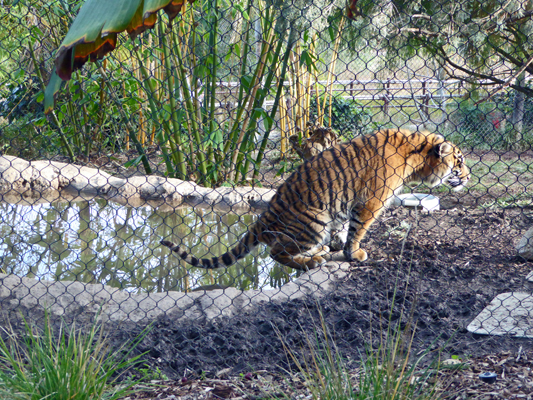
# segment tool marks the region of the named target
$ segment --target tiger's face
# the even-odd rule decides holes
[[[433,145],[426,156],[426,167],[425,165],[422,181],[428,184],[432,187],[445,183],[452,187],[454,191],[462,190],[466,185],[470,178],[470,171],[465,162],[464,156],[458,147],[447,141],[444,141]]]

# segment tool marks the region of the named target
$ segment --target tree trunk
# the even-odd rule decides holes
[[[524,115],[524,110],[525,96],[523,92],[516,91],[515,96],[512,115],[511,116],[511,129],[507,139],[508,145],[511,148],[519,146],[522,140],[523,123]],[[525,86],[525,74],[523,71],[516,80],[516,84],[520,86]]]
[[[437,92],[439,100],[439,106],[441,113],[440,125],[446,123],[448,118],[446,107],[447,101],[447,90],[445,85],[445,81],[446,75],[444,68],[440,65],[439,65],[437,70],[438,88]]]

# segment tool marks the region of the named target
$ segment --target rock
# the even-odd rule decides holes
[[[43,161],[30,162],[11,156],[0,156],[0,194],[5,195],[11,195],[15,194],[31,198],[49,197],[70,184],[69,179],[62,175],[61,170],[53,162]]]
[[[521,239],[517,246],[517,251],[519,255],[528,260],[533,260],[533,227],[527,231]]]
[[[12,156],[0,156],[0,197],[6,200],[12,197],[18,197],[9,201],[17,202],[23,199],[33,202],[46,200],[50,202],[59,200],[67,194],[74,198],[89,198],[97,196],[118,202],[128,206],[138,207],[148,204],[163,208],[168,211],[185,203],[192,206],[201,204],[226,210],[266,210],[268,202],[274,194],[276,190],[248,187],[230,188],[232,187],[206,188],[191,182],[159,176],[135,176],[127,178],[116,177],[98,169],[52,161],[28,161]]]
[[[443,361],[442,360],[442,365],[449,366],[451,366],[463,364],[463,362],[462,361],[458,359],[453,359],[447,359]]]
[[[530,316],[533,314],[533,297],[531,293],[521,292],[507,292],[496,296],[486,308],[467,326],[467,330],[475,334],[486,335],[491,335],[533,338],[533,327]]]

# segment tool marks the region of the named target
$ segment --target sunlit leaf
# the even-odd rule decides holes
[[[55,67],[52,78],[46,90],[45,101],[45,110],[50,111],[53,106],[53,97],[60,87],[60,83],[54,77],[55,73],[62,80],[70,80],[73,71],[81,68],[88,60],[95,61],[102,58],[116,47],[117,41],[117,35],[126,30],[132,39],[145,30],[153,27],[157,19],[157,12],[163,9],[172,20],[180,11],[186,0],[87,0],[83,5],[58,50],[56,54]]]
[[[73,71],[80,68],[87,60],[95,60],[101,58],[116,47],[117,34],[126,30],[132,38],[149,28],[153,27],[157,19],[156,12],[162,9],[173,19],[181,9],[185,0],[118,0],[114,1],[102,0],[88,0],[84,4],[59,48],[57,53],[56,62],[57,73],[63,79],[69,79]]]

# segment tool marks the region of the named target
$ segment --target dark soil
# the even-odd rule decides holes
[[[516,256],[515,244],[533,221],[533,211],[526,209],[464,209],[460,206],[430,214],[400,209],[387,211],[370,235],[366,244],[371,260],[362,264],[354,263],[349,277],[339,284],[337,289],[317,303],[314,299],[290,301],[282,304],[266,303],[249,312],[212,321],[177,321],[166,318],[159,319],[137,350],[148,353],[142,357],[147,365],[158,368],[171,379],[201,374],[212,377],[227,367],[234,373],[262,370],[273,371],[290,368],[283,342],[299,356],[309,353],[305,335],[321,331],[320,313],[342,353],[348,360],[358,360],[369,346],[378,348],[388,329],[415,327],[412,355],[419,355],[426,350],[433,351],[427,362],[442,350],[441,356],[479,356],[517,350],[520,346],[531,348],[533,340],[510,337],[476,335],[468,332],[466,327],[481,310],[498,294],[511,291],[532,292],[533,284],[525,280],[533,265]],[[111,339],[116,346],[138,335],[144,327],[125,325],[112,332]]]

